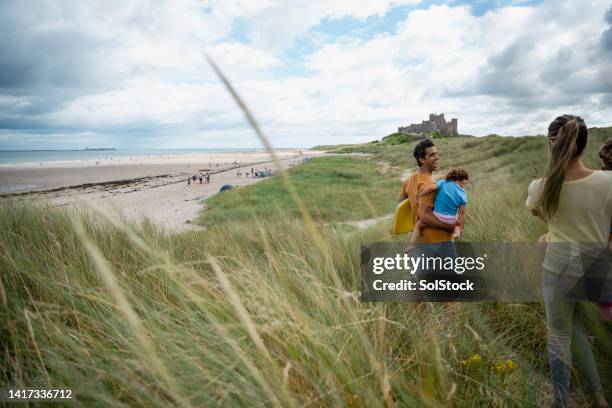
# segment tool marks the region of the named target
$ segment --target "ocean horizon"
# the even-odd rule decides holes
[[[45,164],[63,162],[70,162],[90,160],[97,160],[138,156],[170,156],[199,153],[214,153],[243,152],[264,151],[266,148],[255,148],[245,147],[243,148],[197,148],[163,149],[128,149],[106,150],[70,150],[66,149],[50,150],[0,150],[0,166],[15,165],[20,165]],[[278,148],[278,150],[292,149],[294,148]]]

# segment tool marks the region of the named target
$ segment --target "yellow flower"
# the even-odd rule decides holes
[[[469,358],[470,362],[476,364],[480,362],[481,360],[481,356],[478,354],[474,354]]]
[[[515,370],[518,368],[518,364],[513,361],[514,360],[509,359],[507,360],[506,361],[506,370],[507,368],[510,372]]]
[[[478,354],[474,354],[471,356],[466,360],[464,360],[462,361],[463,365],[469,366],[473,366],[478,365],[481,361],[482,359],[480,355]]]
[[[499,374],[505,374],[510,373],[517,369],[519,365],[512,360],[510,359],[506,359],[508,360],[504,360],[496,362],[493,366],[494,371],[498,373]]]

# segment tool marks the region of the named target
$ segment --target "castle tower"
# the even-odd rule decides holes
[[[456,135],[458,135],[458,119],[454,118],[453,118],[448,125],[448,128],[449,134]]]

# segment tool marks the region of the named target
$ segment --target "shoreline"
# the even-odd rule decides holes
[[[63,168],[86,167],[104,165],[128,165],[137,163],[140,164],[160,164],[169,162],[178,163],[187,163],[205,160],[210,160],[216,156],[217,160],[229,160],[234,157],[245,155],[269,155],[265,149],[259,150],[252,148],[247,148],[238,150],[224,150],[205,152],[171,152],[155,154],[148,153],[144,154],[138,154],[138,151],[113,151],[111,152],[131,153],[117,155],[110,154],[95,158],[90,157],[78,159],[44,161],[33,161],[14,163],[0,163],[0,170],[36,168]],[[303,148],[274,149],[277,154],[305,152],[311,152],[311,150]],[[51,152],[84,152],[79,150],[50,151]],[[18,153],[29,152],[31,151],[13,151]],[[10,153],[11,151],[0,151],[3,153]]]
[[[138,222],[146,218],[171,231],[179,231],[196,227],[192,222],[204,208],[202,201],[218,193],[225,183],[238,188],[271,178],[253,178],[249,172],[267,169],[278,171],[266,151],[250,153],[234,153],[231,157],[217,153],[207,155],[205,163],[200,156],[196,163],[194,157],[165,159],[164,163],[112,164],[76,167],[22,168],[8,170],[0,168],[0,186],[4,186],[4,181],[14,175],[13,181],[25,184],[33,184],[30,180],[40,177],[44,184],[28,190],[0,193],[0,199],[30,199],[42,202],[52,207],[67,206],[79,207],[83,201],[93,200],[96,205],[127,220]],[[324,152],[300,150],[292,151],[276,151],[284,169],[301,164],[306,157],[321,156]],[[211,183],[186,182],[193,174],[202,169],[208,169]]]
[[[185,174],[198,171],[215,172],[228,169],[235,166],[248,165],[271,160],[267,152],[252,151],[250,152],[222,152],[169,155],[130,156],[122,158],[111,158],[99,160],[86,159],[77,161],[61,162],[45,165],[0,166],[0,194],[18,194],[31,191],[43,191],[62,187],[114,181],[118,180],[157,176],[163,174]],[[301,154],[314,155],[319,153],[300,149],[280,149],[275,151],[279,158],[297,157]]]

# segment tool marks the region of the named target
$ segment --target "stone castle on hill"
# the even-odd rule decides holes
[[[429,115],[429,120],[423,120],[421,124],[410,124],[409,126],[399,127],[398,129],[398,133],[408,134],[413,133],[425,133],[437,131],[448,136],[458,136],[458,121],[455,117],[448,122],[447,123],[444,117],[444,113],[437,115],[433,113]]]

